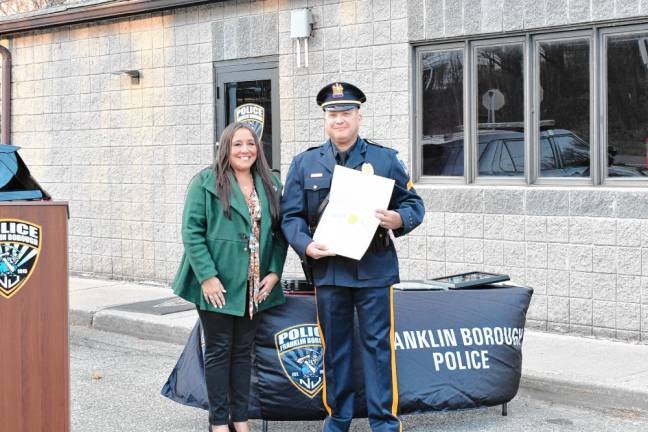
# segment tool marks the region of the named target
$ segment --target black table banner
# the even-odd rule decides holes
[[[508,286],[499,288],[429,291],[395,291],[394,300],[395,330],[394,339],[397,361],[400,414],[430,411],[462,409],[497,405],[510,401],[517,393],[520,381],[525,320],[532,292],[529,288]],[[317,420],[326,417],[322,402],[322,347],[317,326],[314,298],[310,296],[291,296],[284,305],[263,312],[255,341],[249,414],[251,419],[280,420]],[[162,391],[163,395],[182,404],[207,409],[207,402],[199,322],[197,323],[176,365]],[[356,328],[354,344],[354,362],[356,397],[354,417],[366,417],[359,338]]]

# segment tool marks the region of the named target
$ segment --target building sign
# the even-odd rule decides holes
[[[41,248],[42,232],[41,226],[26,221],[15,219],[0,219],[0,297],[10,298],[18,292],[25,284],[35,269]]]
[[[260,142],[261,141],[264,127],[265,111],[264,107],[251,103],[238,106],[235,110],[234,117],[236,122],[241,122],[248,123],[254,130]]]

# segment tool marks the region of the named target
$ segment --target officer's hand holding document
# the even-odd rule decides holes
[[[314,241],[326,245],[330,251],[342,256],[360,260],[366,251],[379,225],[379,221],[375,215],[376,209],[387,209],[392,194],[395,181],[387,178],[337,165],[334,170],[328,203],[314,234]]]

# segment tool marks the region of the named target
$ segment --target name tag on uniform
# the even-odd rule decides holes
[[[310,176],[312,178],[321,178],[323,175],[323,173],[311,173]]]

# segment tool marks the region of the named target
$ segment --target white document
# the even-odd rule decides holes
[[[358,260],[364,255],[379,225],[379,221],[374,214],[377,209],[386,210],[391,197],[395,181],[384,177],[336,165],[334,170],[328,204],[320,220],[314,235],[314,241],[325,245],[336,254]]]

